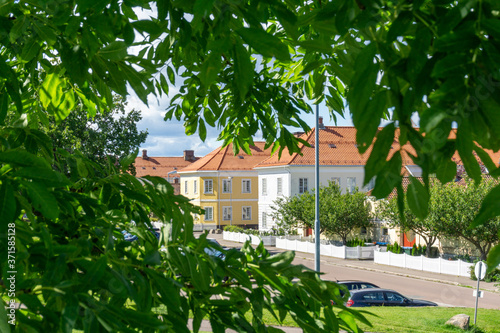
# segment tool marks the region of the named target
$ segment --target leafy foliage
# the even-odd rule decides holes
[[[202,213],[184,197],[175,195],[172,186],[163,178],[147,177],[139,180],[126,172],[137,154],[124,155],[116,165],[109,158],[102,164],[86,158],[97,154],[55,148],[46,132],[54,118],[57,125],[66,121],[81,125],[81,119],[105,116],[115,107],[113,95],[127,96],[129,86],[146,105],[150,94],[165,95],[180,69],[184,68],[185,84],[200,83],[191,70],[195,67],[198,73],[203,65],[202,83],[197,94],[183,88],[182,110],[187,133],[197,132],[204,138],[205,124],[221,127],[224,138],[237,138],[235,147],[246,148],[256,130],[261,129],[270,143],[276,139],[293,150],[297,140],[283,127],[287,124],[308,126],[298,118],[298,109],[309,109],[303,101],[295,97],[283,97],[288,90],[270,74],[259,78],[261,90],[252,88],[252,61],[243,40],[248,40],[267,55],[286,61],[288,48],[263,31],[228,25],[224,3],[178,2],[56,0],[34,2],[2,1],[0,7],[0,213],[2,217],[0,245],[0,265],[2,278],[17,270],[15,293],[10,298],[24,305],[16,314],[16,331],[47,332],[71,332],[76,329],[92,332],[170,331],[187,332],[188,317],[193,316],[194,331],[198,333],[202,319],[209,320],[215,333],[230,328],[237,331],[278,331],[262,323],[262,309],[270,310],[280,323],[287,314],[305,331],[330,332],[342,329],[357,331],[356,319],[366,323],[362,315],[343,306],[337,284],[319,279],[319,274],[301,266],[290,265],[295,255],[290,252],[272,256],[261,246],[254,250],[247,243],[241,251],[229,251],[223,262],[203,252],[208,243],[205,237],[194,239],[192,214]],[[230,96],[214,86],[210,88],[211,98],[205,98],[206,86],[221,74],[226,76],[232,89],[237,88],[240,105],[252,104],[256,112],[244,114],[220,107]],[[238,69],[236,74],[223,67],[222,56],[228,40],[221,38],[225,30],[201,29],[214,10],[222,27],[234,29],[231,37],[238,36],[229,46],[228,56]],[[251,101],[245,95],[248,90],[268,95],[272,88],[277,89],[272,103]],[[7,232],[15,229],[15,264],[9,261]],[[158,240],[150,231],[152,214],[165,223]],[[152,8],[156,11],[149,17],[141,20],[135,12]],[[139,237],[135,242],[127,242],[120,231],[127,231]],[[199,111],[200,98],[214,109]],[[2,310],[0,328],[10,327]],[[1,292],[4,297],[8,289],[3,278]],[[251,322],[244,315],[249,312],[253,314]],[[207,63],[207,53],[214,53]],[[222,52],[211,52],[219,46]]]
[[[319,208],[321,233],[329,237],[339,236],[345,246],[348,235],[354,230],[363,227],[367,227],[371,226],[369,208],[365,203],[366,199],[366,195],[360,192],[348,193],[342,194],[340,187],[334,182],[329,182],[329,186],[321,186],[319,190]],[[315,194],[311,191],[292,197],[278,198],[274,203],[272,216],[277,222],[278,227],[290,230],[299,227],[306,227],[313,228],[315,219]]]
[[[427,251],[426,256],[429,256],[432,246],[437,239],[444,237],[465,239],[476,248],[484,261],[491,247],[499,242],[500,218],[489,219],[484,224],[471,229],[470,226],[484,198],[490,190],[496,186],[496,181],[489,179],[485,179],[478,184],[469,179],[465,179],[460,183],[452,183],[444,185],[437,181],[431,181],[429,214],[423,219],[417,218],[406,206],[404,212],[404,219],[401,218],[396,197],[380,204],[378,214],[383,218],[390,222],[393,227],[398,227],[404,231],[411,230],[422,237],[426,243]]]
[[[484,224],[471,228],[469,228],[486,195],[497,185],[496,181],[489,179],[485,179],[478,184],[474,183],[468,179],[464,179],[464,184],[451,183],[446,185],[434,184],[431,188],[431,196],[429,217],[430,223],[440,230],[443,235],[450,237],[459,237],[468,241],[476,248],[480,255],[481,260],[485,260],[488,253],[494,244],[498,244],[500,239],[499,235],[500,229],[500,217],[487,220]]]
[[[104,112],[98,111],[94,117],[89,117],[86,111],[81,108],[69,114],[63,121],[56,123],[55,119],[51,121],[47,133],[51,138],[55,149],[64,149],[70,153],[81,152],[85,158],[97,163],[104,164],[106,159],[119,160],[123,158],[127,155],[139,149],[140,145],[145,142],[148,134],[147,131],[139,131],[136,124],[142,119],[140,111],[135,110],[125,111],[126,103],[123,97],[114,94],[114,101],[113,108],[108,112]]]

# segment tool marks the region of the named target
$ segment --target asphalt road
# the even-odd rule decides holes
[[[321,270],[324,274],[322,279],[329,280],[361,280],[371,282],[382,288],[387,288],[395,290],[410,298],[424,299],[437,303],[441,306],[464,307],[475,307],[475,297],[473,297],[473,289],[468,287],[456,286],[445,283],[423,280],[418,278],[406,277],[378,271],[372,271],[361,269],[342,266],[335,264],[330,264],[327,260],[321,262]],[[500,294],[486,291],[484,297],[479,299],[478,308],[500,309]],[[301,253],[297,253],[294,264],[302,264],[310,268],[314,268],[314,261],[301,255]]]
[[[404,270],[383,265],[374,264],[373,261],[362,262],[354,260],[345,260],[323,256],[321,260],[320,270],[325,274],[321,277],[326,280],[361,280],[373,283],[383,288],[393,289],[410,298],[424,299],[435,302],[441,306],[454,307],[465,307],[474,308],[476,299],[473,295],[477,283],[467,278],[461,278],[445,275],[428,273],[412,270]],[[484,297],[479,299],[478,307],[486,309],[500,309],[500,293],[484,290]],[[305,253],[297,252],[293,264],[302,264],[314,270],[314,255]],[[209,238],[215,238],[224,246],[240,248],[242,244],[223,240],[221,235],[210,235]],[[266,247],[270,253],[283,251],[272,247]],[[488,289],[493,289],[491,282]],[[482,282],[484,287],[487,283]]]

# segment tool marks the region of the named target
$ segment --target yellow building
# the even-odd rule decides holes
[[[265,142],[255,142],[255,146],[250,146],[251,156],[243,152],[235,156],[231,144],[223,148],[218,148],[185,168],[178,171],[180,178],[180,194],[190,198],[192,203],[201,207],[205,210],[205,214],[197,217],[195,221],[200,229],[222,228],[227,225],[235,225],[248,228],[258,228],[258,173],[252,168],[271,155],[271,149],[264,149]]]

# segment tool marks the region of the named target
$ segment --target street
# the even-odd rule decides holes
[[[324,274],[322,278],[326,280],[360,280],[373,283],[383,288],[393,289],[410,298],[424,299],[437,303],[441,306],[475,308],[475,300],[473,295],[477,282],[467,278],[441,274],[431,273],[376,264],[367,260],[345,260],[322,255],[320,268]],[[478,307],[486,309],[500,309],[500,292],[494,292],[494,284],[482,281],[479,286],[484,292],[484,298],[479,298]],[[314,255],[297,251],[293,264],[303,265],[314,270]],[[207,238],[215,238],[224,246],[241,248],[242,244],[224,240],[220,234],[212,234]],[[265,247],[271,252],[281,252],[282,250],[272,247]]]

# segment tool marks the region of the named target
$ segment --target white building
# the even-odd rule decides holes
[[[300,153],[293,153],[291,156],[285,148],[280,160],[276,154],[258,164],[254,170],[258,170],[259,192],[259,230],[267,230],[276,225],[271,216],[273,203],[279,196],[293,196],[315,188],[315,128],[309,133],[299,136],[309,143],[310,147],[300,143]],[[374,179],[365,187],[363,187],[364,175],[364,167],[368,159],[370,150],[361,155],[358,151],[356,140],[356,129],[352,127],[342,127],[324,126],[320,117],[319,148],[320,180],[321,186],[327,186],[329,181],[337,182],[344,192],[352,192],[356,187],[364,192],[373,189]],[[405,160],[402,165],[412,165],[411,160]],[[400,146],[394,143],[394,152]]]

